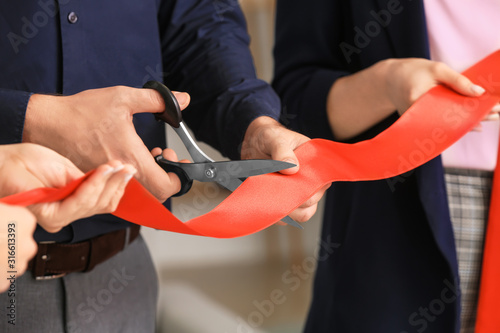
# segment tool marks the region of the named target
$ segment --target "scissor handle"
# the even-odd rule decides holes
[[[182,116],[180,107],[176,98],[174,94],[166,86],[161,83],[157,81],[149,81],[144,84],[143,88],[147,88],[156,90],[162,97],[164,101],[165,105],[165,110],[161,113],[155,113],[155,118],[159,121],[163,121],[175,128],[179,127],[182,120]]]
[[[156,162],[167,172],[172,172],[176,174],[179,178],[181,183],[181,188],[179,192],[171,196],[176,197],[181,196],[188,192],[191,189],[193,181],[186,173],[181,167],[181,163],[175,162],[170,161],[166,159],[161,155],[155,157]]]

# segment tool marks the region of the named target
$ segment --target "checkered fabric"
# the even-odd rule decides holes
[[[445,168],[445,178],[449,205],[457,252],[462,300],[461,328],[460,333],[473,333],[476,317],[477,304],[485,230],[491,193],[493,172],[488,171],[452,168]]]

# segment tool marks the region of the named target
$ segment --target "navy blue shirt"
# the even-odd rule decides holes
[[[230,158],[239,158],[239,147],[248,124],[258,116],[269,116],[277,119],[280,111],[279,99],[266,83],[257,79],[248,47],[249,40],[243,15],[235,0],[204,1],[200,0],[91,0],[81,1],[59,0],[19,0],[0,3],[0,144],[21,143],[27,103],[32,93],[73,94],[88,89],[119,85],[140,87],[149,80],[162,80],[173,90],[189,92],[192,99],[191,105],[183,114],[185,121],[193,130],[197,138],[210,144]],[[126,227],[129,223],[109,215],[101,215],[77,221],[56,234],[49,234],[39,227],[35,234],[36,241],[47,240],[77,242],[101,234]],[[134,115],[134,126],[148,148],[165,146],[164,125],[156,122],[151,114]],[[79,158],[77,152],[59,152],[73,159]]]

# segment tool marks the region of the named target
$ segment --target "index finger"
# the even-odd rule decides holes
[[[486,92],[484,88],[480,86],[475,84],[469,79],[465,76],[455,71],[446,65],[442,63],[435,64],[436,77],[439,82],[443,83],[452,89],[461,94],[468,96],[479,96]]]

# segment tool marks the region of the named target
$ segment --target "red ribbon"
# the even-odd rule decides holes
[[[273,224],[291,212],[327,183],[335,181],[357,181],[389,178],[410,171],[435,157],[469,131],[500,101],[500,90],[493,80],[500,77],[500,51],[490,55],[463,73],[488,91],[480,97],[464,97],[442,86],[435,87],[423,96],[393,125],[373,139],[353,144],[345,144],[318,139],[312,140],[295,150],[300,163],[300,171],[293,175],[268,174],[249,178],[235,191],[218,206],[208,213],[183,223],[162,205],[133,178],[129,184],[117,210],[113,214],[131,222],[149,227],[181,233],[221,238],[239,237],[259,231]],[[500,209],[492,205],[487,233],[476,333],[500,333],[500,320],[494,321],[500,308],[500,264],[494,255],[500,255],[500,227],[497,222],[500,215]],[[60,189],[41,188],[4,198],[0,202],[26,206],[30,204],[60,200],[71,194],[89,174]],[[500,177],[495,177],[492,201],[500,200]]]

